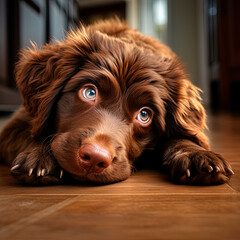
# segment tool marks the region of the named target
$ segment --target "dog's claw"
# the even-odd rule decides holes
[[[37,177],[40,177],[41,175],[42,170],[40,169],[38,169],[37,173]]]
[[[216,165],[215,170],[216,172],[220,172],[220,168],[217,166]]]
[[[63,170],[61,168],[60,173],[60,180],[62,178],[63,174]]]
[[[233,175],[234,175],[234,171],[232,169],[228,167],[229,168],[226,168],[227,171]]]
[[[30,168],[28,175],[30,178],[31,174],[32,176],[33,168]]]
[[[13,171],[20,167],[20,164],[18,164],[14,166],[9,170],[12,171]]]
[[[212,166],[208,166],[208,171],[210,174],[213,170],[213,167]]]
[[[46,172],[46,169],[42,169],[41,174],[41,176],[44,176]]]
[[[190,177],[190,170],[188,168],[186,171],[187,177]]]

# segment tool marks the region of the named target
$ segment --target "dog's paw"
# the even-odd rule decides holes
[[[23,184],[36,185],[48,185],[57,184],[61,182],[63,175],[63,171],[56,162],[49,154],[45,154],[40,148],[35,148],[28,152],[22,152],[16,157],[12,163],[11,173],[19,182]]]
[[[234,173],[231,167],[222,157],[222,156],[211,151],[200,150],[202,151],[184,152],[177,154],[176,152],[171,162],[170,167],[169,165],[171,177],[175,182],[187,184],[205,185],[216,184],[221,184],[227,182]]]

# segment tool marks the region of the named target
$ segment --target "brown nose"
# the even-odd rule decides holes
[[[90,144],[86,143],[88,144],[84,144],[80,147],[79,152],[80,166],[81,166],[90,172],[100,173],[112,163],[112,159],[111,155],[108,150],[104,148],[94,144]]]

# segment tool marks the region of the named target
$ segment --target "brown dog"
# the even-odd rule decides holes
[[[205,112],[200,102],[199,90],[188,81],[183,68],[177,57],[169,48],[158,41],[143,35],[117,20],[110,20],[71,32],[64,41],[54,45],[46,45],[42,48],[29,49],[21,52],[21,56],[16,67],[16,79],[18,87],[24,100],[24,108],[20,109],[7,124],[0,135],[0,160],[11,165],[11,172],[20,182],[32,184],[51,184],[61,182],[69,176],[80,181],[88,181],[98,183],[112,183],[126,179],[131,175],[133,162],[147,149],[157,150],[153,161],[161,162],[168,170],[173,181],[191,184],[217,184],[226,182],[233,173],[229,164],[219,155],[209,150],[208,140],[203,131],[205,127]]]

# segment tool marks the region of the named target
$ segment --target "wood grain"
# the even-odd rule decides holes
[[[149,240],[154,239],[239,239],[240,233],[240,119],[226,114],[209,117],[209,130],[208,134],[211,140],[213,149],[223,155],[232,164],[235,174],[228,184],[216,186],[191,186],[177,185],[170,182],[166,175],[150,171],[140,171],[126,181],[115,184],[103,186],[90,186],[70,185],[43,187],[26,187],[18,185],[10,174],[8,166],[0,166],[0,239],[82,239],[86,240],[111,239],[145,239]]]

